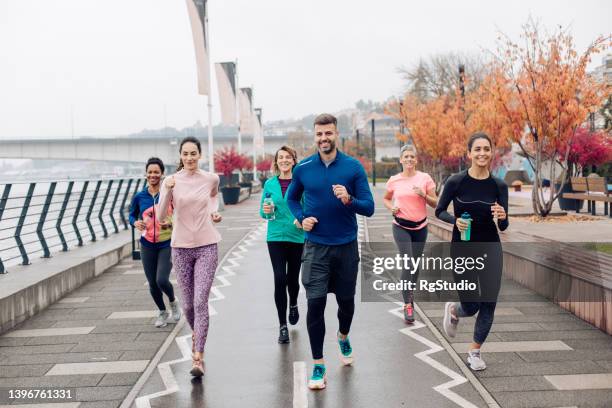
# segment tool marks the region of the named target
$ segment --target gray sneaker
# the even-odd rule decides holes
[[[458,319],[453,318],[451,313],[451,309],[455,302],[446,302],[444,311],[443,326],[444,331],[448,337],[453,338],[456,334],[458,322]]]
[[[172,312],[172,316],[171,317],[173,321],[173,322],[177,323],[181,320],[182,312],[177,298],[176,297],[174,302],[170,302],[170,307]]]
[[[475,371],[480,371],[486,369],[486,365],[484,361],[481,356],[481,353],[479,349],[471,349],[473,350],[469,350],[467,361],[471,369]]]
[[[169,317],[169,313],[165,310],[159,312],[158,316],[155,322],[155,327],[161,328],[167,326],[167,321]]]

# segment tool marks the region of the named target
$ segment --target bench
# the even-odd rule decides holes
[[[596,202],[604,202],[604,214],[612,217],[612,196],[604,177],[571,177],[571,182],[572,192],[562,194],[563,198],[582,200],[586,200],[588,204],[588,209],[592,215],[596,215]],[[578,213],[580,207],[576,207]]]

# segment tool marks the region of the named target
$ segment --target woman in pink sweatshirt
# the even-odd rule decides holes
[[[182,295],[182,309],[193,332],[192,339],[193,364],[191,374],[197,377],[202,376],[204,370],[203,355],[209,324],[209,315],[208,300],[218,261],[217,243],[222,239],[214,224],[220,222],[222,217],[218,212],[218,195],[219,177],[215,174],[200,170],[198,164],[201,154],[201,143],[196,137],[186,137],[180,143],[180,163],[178,172],[164,180],[161,191],[160,218],[163,220],[171,202],[173,206],[173,228],[171,241],[172,253],[172,261]]]

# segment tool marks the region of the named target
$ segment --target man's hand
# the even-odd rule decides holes
[[[213,212],[211,215],[212,220],[214,223],[218,223],[221,222],[222,218],[221,214],[220,214],[217,212]]]
[[[302,222],[302,227],[304,230],[305,231],[309,232],[313,229],[315,225],[318,221],[315,217],[306,217]]]
[[[140,220],[138,220],[134,222],[134,227],[140,231],[142,232],[143,231],[146,229],[146,225],[144,221]]]
[[[304,228],[302,226],[297,219],[293,219],[295,220],[293,222],[296,227],[296,228],[300,229]]]
[[[343,204],[348,204],[350,200],[350,196],[348,192],[345,187],[346,186],[340,185],[332,185],[333,191],[335,196],[339,199],[340,199]]]

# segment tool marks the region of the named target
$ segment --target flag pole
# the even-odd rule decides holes
[[[257,131],[255,126],[252,126],[253,140],[253,183],[256,179],[256,155],[257,153],[256,146]],[[252,87],[253,90],[252,95],[252,99],[250,109],[251,107],[251,121],[253,121],[257,119],[254,115],[254,87]],[[253,125],[258,125],[258,123],[254,123]]]
[[[206,54],[207,58],[206,65],[207,63],[208,78],[207,76],[208,86],[207,104],[208,116],[208,150],[209,170],[211,173],[215,173],[214,162],[213,135],[212,112],[212,99],[211,78],[210,55],[209,41],[208,24],[208,6],[206,1],[205,4],[205,28],[204,26],[205,33],[205,47],[208,51]]]
[[[238,80],[239,79],[238,74],[238,59],[236,59],[235,64],[235,83],[236,95],[235,99],[236,103],[236,120],[238,128],[238,154],[242,154],[242,142],[241,138],[240,117],[240,107],[239,100],[240,96],[239,94],[240,90]]]

